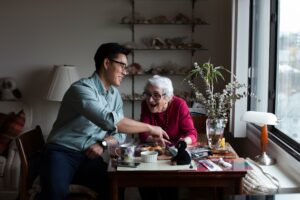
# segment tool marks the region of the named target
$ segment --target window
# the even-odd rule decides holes
[[[250,99],[250,110],[267,111],[275,113],[281,122],[272,128],[271,138],[280,145],[285,148],[296,158],[300,160],[299,152],[300,146],[300,23],[299,25],[300,14],[299,10],[300,4],[300,0],[272,0],[268,1],[252,0],[251,3],[252,16],[251,41],[252,43],[251,48],[250,63],[252,71],[250,78],[251,90],[261,99],[261,103],[255,100]]]

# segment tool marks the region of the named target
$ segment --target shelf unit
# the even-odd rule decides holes
[[[125,17],[122,18],[121,24],[124,25],[130,26],[131,32],[131,42],[136,45],[136,39],[137,27],[150,27],[155,26],[160,28],[165,26],[172,27],[183,27],[187,26],[191,28],[189,28],[189,35],[190,33],[189,43],[185,43],[186,46],[182,47],[178,47],[178,46],[171,48],[165,46],[160,48],[148,46],[136,47],[131,47],[132,50],[131,63],[136,63],[136,56],[137,52],[174,52],[176,51],[183,52],[185,51],[190,52],[190,62],[184,66],[190,70],[192,68],[192,64],[194,60],[194,53],[197,51],[207,51],[208,49],[195,43],[195,37],[194,39],[195,31],[195,26],[209,26],[209,24],[199,18],[195,18],[195,6],[196,2],[202,0],[189,0],[191,2],[185,1],[190,4],[191,8],[190,7],[191,12],[189,16],[190,21],[179,21],[173,20],[161,22],[151,21],[151,18],[147,19],[145,17],[144,22],[138,21],[136,13],[136,0],[130,0],[131,4],[131,16],[127,18],[127,22]],[[146,73],[140,74],[130,74],[129,76],[131,80],[131,97],[136,97],[136,78],[144,76],[149,76],[156,74]],[[139,98],[124,98],[125,101],[131,101],[131,117],[135,119],[135,104],[142,100]],[[171,77],[169,76],[182,76],[182,77],[186,75],[186,73],[174,73],[170,74],[164,73],[160,75]],[[197,47],[192,46],[194,45],[198,45]],[[157,4],[158,2],[152,2]]]

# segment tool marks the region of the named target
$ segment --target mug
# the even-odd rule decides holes
[[[118,155],[121,159],[123,161],[128,162],[132,162],[134,159],[135,147],[134,145],[129,143],[130,144],[124,144],[120,145],[117,149],[116,147],[115,154]]]

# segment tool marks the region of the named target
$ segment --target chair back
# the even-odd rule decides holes
[[[37,158],[43,150],[45,143],[42,132],[40,126],[36,126],[35,128],[26,132],[25,132],[18,137],[16,138],[16,142],[20,157],[21,163],[21,167],[20,188],[20,198],[21,200],[25,200],[29,199],[29,195],[28,192],[35,177],[30,177],[30,162],[33,158]],[[33,178],[30,181],[29,178]]]
[[[199,135],[200,134],[205,134],[206,132],[206,121],[207,117],[206,115],[198,114],[192,114],[192,117],[194,125]]]
[[[32,186],[34,180],[38,175],[38,169],[40,161],[40,157],[44,147],[45,143],[43,135],[40,126],[37,126],[33,129],[25,132],[16,138],[16,142],[20,157],[21,163],[21,170],[20,187],[19,194],[20,200],[28,200],[30,196],[28,191]],[[83,185],[71,184],[69,190],[68,200],[73,200],[77,199],[84,200],[94,200],[98,198],[98,194],[93,190]]]

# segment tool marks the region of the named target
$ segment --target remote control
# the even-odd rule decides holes
[[[222,171],[222,168],[210,160],[206,159],[207,160],[199,160],[198,162],[208,169],[210,171]]]

